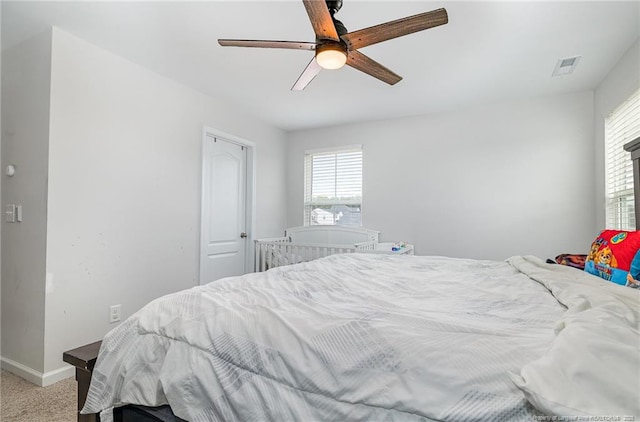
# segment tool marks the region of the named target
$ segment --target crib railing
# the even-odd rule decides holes
[[[356,252],[368,252],[376,250],[379,244],[377,240],[373,241],[369,241],[357,243],[355,245]]]
[[[330,255],[344,253],[364,252],[366,251],[375,250],[377,241],[371,241],[358,243],[353,245],[343,245],[337,244],[333,245],[308,243],[293,243],[289,241],[287,237],[279,237],[275,238],[271,238],[255,240],[255,271],[260,272],[280,266],[294,264],[309,261]]]

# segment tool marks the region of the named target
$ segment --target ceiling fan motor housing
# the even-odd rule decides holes
[[[343,1],[341,0],[325,0],[325,1],[330,12],[333,17],[333,14],[339,11],[342,6]]]
[[[340,37],[348,33],[348,31],[347,29],[342,22],[332,17],[332,18],[336,31]]]
[[[330,50],[334,50],[341,51],[346,54],[347,50],[346,44],[344,42],[340,42],[328,40],[323,40],[323,42],[317,45],[315,49],[316,55],[323,51]]]

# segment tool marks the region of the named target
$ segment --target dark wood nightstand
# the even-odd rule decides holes
[[[101,341],[93,343],[89,344],[67,351],[63,353],[63,361],[68,363],[76,367],[76,380],[78,384],[78,392],[77,403],[78,407],[77,422],[99,422],[99,415],[95,414],[85,415],[81,415],[80,412],[86,400],[93,369],[96,362],[99,350],[101,345]]]

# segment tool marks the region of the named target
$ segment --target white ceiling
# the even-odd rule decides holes
[[[362,52],[405,78],[393,87],[348,67],[335,71],[324,71],[302,92],[291,92],[290,88],[314,54],[308,51],[219,47],[217,38],[268,39],[314,41],[313,31],[301,0],[263,1],[160,2],[48,2],[2,1],[2,47],[11,46],[40,32],[53,25],[159,73],[214,97],[236,104],[278,127],[290,130],[443,111],[488,102],[593,89],[640,35],[640,2],[585,1],[544,2],[372,1],[346,0],[337,17],[351,31],[441,7],[448,9],[449,24],[364,48]],[[558,59],[575,55],[583,56],[574,73],[563,77],[550,77]]]

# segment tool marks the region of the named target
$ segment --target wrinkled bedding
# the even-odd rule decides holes
[[[573,269],[560,266],[544,267],[534,260],[513,256],[509,261],[513,266],[549,289],[568,309],[555,326],[557,335],[543,357],[524,366],[520,375],[512,375],[513,382],[523,391],[530,402],[549,415],[585,416],[587,420],[640,420],[640,290],[621,286]]]
[[[221,280],[156,299],[104,337],[83,413],[102,412],[102,421],[109,420],[111,408],[131,403],[149,406],[169,404],[176,416],[189,421],[439,421],[476,420],[531,421],[545,414],[597,414],[601,408],[609,414],[635,414],[637,407],[624,402],[634,385],[622,387],[607,375],[607,364],[615,359],[608,354],[598,369],[578,363],[595,340],[579,343],[579,350],[572,349],[573,336],[565,341],[562,334],[592,307],[600,310],[586,317],[588,329],[598,330],[598,320],[607,325],[607,353],[624,351],[627,362],[617,362],[613,375],[638,380],[638,350],[637,291],[619,286],[603,286],[604,282],[571,268],[548,265],[534,257],[514,257],[507,262],[485,261],[435,257],[346,254]],[[623,398],[599,408],[597,399],[591,399],[592,408],[565,407],[560,396],[539,396],[539,390],[570,387],[572,375],[598,371],[595,382],[609,381],[601,388],[616,388]],[[570,355],[574,366],[569,372],[557,367],[564,364]],[[585,386],[588,395],[598,390]],[[593,358],[587,358],[584,364],[593,365]]]

